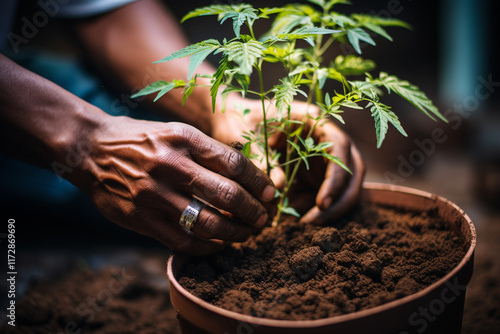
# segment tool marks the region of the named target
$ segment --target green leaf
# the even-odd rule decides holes
[[[261,12],[258,16],[260,17],[258,18],[269,18],[269,15],[276,14],[288,11],[290,11],[290,9],[281,7],[282,8],[275,7],[271,8],[265,7],[267,8],[259,8],[260,13]]]
[[[280,211],[285,214],[291,215],[296,217],[300,217],[300,214],[293,208],[288,206],[286,207],[282,207]]]
[[[273,90],[272,90],[275,94],[275,99],[278,110],[278,122],[283,118],[283,112],[290,108],[295,95],[299,92],[306,94],[299,89],[299,85],[295,82],[294,78],[287,77],[279,80],[283,83],[282,84],[274,86]]]
[[[378,96],[382,94],[381,90],[374,84],[372,82],[368,81],[349,81],[350,86],[351,84],[352,92],[358,94],[361,98],[365,96],[370,98],[372,100],[376,100]]]
[[[348,39],[358,53],[361,54],[360,41],[363,41],[369,44],[374,45],[375,45],[375,43],[368,33],[361,28],[351,28],[347,29],[347,35]]]
[[[254,40],[250,40],[247,42],[233,41],[223,46],[223,50],[229,61],[235,61],[239,65],[240,69],[240,73],[249,76],[252,72],[252,68],[254,64],[256,64],[258,59],[263,56],[263,50],[265,49],[261,42]]]
[[[130,96],[132,97],[130,98],[136,98],[142,96],[148,95],[162,90],[163,89],[172,85],[175,86],[175,84],[165,81],[161,80],[150,84],[139,91]]]
[[[331,65],[336,71],[340,72],[343,76],[354,75],[361,75],[367,72],[372,71],[375,67],[375,63],[371,60],[364,59],[361,57],[353,55],[348,55],[344,57],[343,55],[338,55],[335,59],[334,63]]]
[[[312,17],[308,15],[302,11],[295,8],[291,6],[288,6],[286,11],[278,15],[275,19],[270,29],[265,36],[277,35],[282,34],[288,33],[298,26],[306,26],[310,27],[313,26]],[[304,8],[301,6],[296,6],[299,8]],[[312,12],[314,10],[311,8]],[[316,14],[319,15],[319,13]]]
[[[357,27],[359,25],[356,21],[349,17],[338,13],[333,13],[333,12],[328,15],[323,16],[323,19],[325,23],[329,26],[333,26],[337,25],[343,28],[347,26],[353,27]]]
[[[221,24],[226,20],[229,18],[233,19],[233,29],[237,38],[241,37],[240,36],[240,30],[242,25],[248,20],[253,19],[257,19],[259,18],[255,13],[257,10],[253,8],[246,8],[242,10],[244,11],[238,12],[231,12],[225,13],[220,21]]]
[[[187,85],[185,87],[183,91],[183,96],[182,103],[181,105],[183,106],[188,97],[193,93],[195,85],[194,81],[192,82],[191,82]],[[157,98],[158,100],[158,97]]]
[[[433,120],[436,120],[435,116],[444,121],[447,122],[446,118],[441,114],[437,108],[427,96],[417,86],[410,83],[408,81],[402,80],[393,75],[389,75],[384,72],[380,72],[379,79],[373,80],[372,78],[371,82],[377,85],[383,85],[388,91],[390,94],[391,90],[408,101]]]
[[[356,19],[360,24],[364,25],[368,23],[379,26],[395,26],[402,27],[408,29],[412,29],[411,25],[401,20],[392,18],[388,18],[379,16],[364,14],[353,14],[352,17]]]
[[[324,5],[324,9],[327,11],[328,11],[334,6],[338,4],[345,4],[350,5],[352,4],[351,1],[347,0],[330,0]]]
[[[289,33],[285,33],[274,35],[268,36],[262,39],[263,42],[266,42],[267,40],[280,41],[286,41],[300,39],[306,39],[313,36],[321,34],[332,34],[337,33],[342,31],[340,30],[336,30],[324,28],[316,27],[302,27]]]
[[[246,142],[243,146],[243,147],[241,151],[246,157],[249,157],[251,153],[251,142],[250,141]]]
[[[360,106],[356,103],[350,100],[345,100],[341,102],[340,105],[350,108],[355,109],[362,109],[364,108]]]
[[[224,57],[223,57],[219,63],[219,66],[216,72],[213,77],[212,82],[212,86],[210,89],[210,94],[212,98],[212,109],[215,113],[215,107],[218,90],[222,83],[224,82],[225,72],[228,66],[229,62],[228,57],[226,56]]]
[[[322,155],[329,160],[335,163],[345,170],[349,173],[352,174],[352,172],[342,160],[337,157],[331,155],[325,152],[323,152]]]
[[[287,140],[288,143],[295,149],[297,153],[300,153],[301,151],[300,147],[297,144],[290,140]]]
[[[225,15],[231,13],[236,13],[244,11],[246,9],[253,9],[253,7],[247,4],[241,4],[237,5],[214,5],[198,8],[190,12],[181,19],[181,23],[191,18],[202,16],[213,15],[218,15],[218,21],[222,20]]]
[[[371,101],[366,107],[370,107],[372,117],[374,117],[375,123],[376,132],[377,140],[377,148],[381,148],[380,147],[382,143],[385,138],[388,128],[389,121],[402,135],[407,136],[406,132],[404,131],[396,114],[390,110],[390,107],[376,101]]]
[[[191,79],[194,73],[198,67],[206,58],[209,55],[217,48],[206,48],[206,49],[199,51],[195,53],[190,56],[190,63],[188,69],[188,79]]]
[[[171,60],[182,58],[202,51],[209,50],[214,50],[220,47],[220,43],[214,39],[210,39],[194,44],[190,45],[178,51],[174,52],[170,55],[160,60],[153,62],[156,63],[160,63],[167,62]]]
[[[322,142],[317,145],[314,150],[318,152],[321,152],[330,147],[334,145],[332,142]]]
[[[165,86],[165,87],[161,89],[153,101],[154,102],[155,102],[165,94],[175,87],[176,86],[175,83],[169,83],[169,84]]]
[[[393,41],[392,37],[388,34],[386,30],[379,26],[370,22],[367,22],[363,24],[364,27],[384,37],[390,41]]]
[[[323,89],[325,83],[327,78],[329,77],[329,70],[326,68],[322,68],[315,71],[318,79],[319,89]]]

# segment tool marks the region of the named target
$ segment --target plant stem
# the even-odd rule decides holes
[[[264,135],[264,151],[266,162],[266,171],[268,176],[270,177],[271,169],[269,158],[268,132],[268,127],[266,114],[265,101],[265,96],[263,80],[261,65],[262,67],[262,60],[261,60],[257,67],[257,69],[259,77],[260,91],[261,91],[260,96],[262,104],[263,119]]]

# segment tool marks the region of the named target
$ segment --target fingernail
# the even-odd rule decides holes
[[[331,206],[332,204],[332,198],[330,197],[326,197],[322,202],[322,209],[325,210]]]
[[[262,199],[267,202],[268,202],[274,199],[275,192],[275,188],[273,186],[269,185],[267,185],[262,194]]]
[[[263,216],[262,214],[258,220],[257,219],[256,226],[260,228],[261,227],[265,226],[267,222],[268,218],[268,217],[267,213],[264,213]]]

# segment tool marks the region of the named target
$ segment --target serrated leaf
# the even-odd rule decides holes
[[[175,59],[179,59],[188,56],[193,55],[193,54],[207,50],[214,50],[220,47],[220,43],[214,39],[210,39],[194,44],[190,45],[178,51],[174,52],[170,55],[160,60],[153,62],[156,63],[161,63],[170,61]]]
[[[216,72],[213,77],[212,82],[212,86],[210,89],[210,94],[212,98],[212,109],[214,113],[215,111],[215,107],[218,90],[222,83],[224,82],[225,72],[228,66],[229,61],[227,56],[224,56],[219,63],[219,66]]]
[[[194,73],[199,66],[216,48],[207,48],[204,50],[202,50],[195,53],[190,56],[190,63],[188,69],[188,79],[189,81],[192,77]]]
[[[306,0],[312,3],[316,4],[323,8],[325,5],[325,1],[323,0]]]
[[[393,41],[392,37],[387,33],[387,31],[380,26],[377,25],[370,22],[367,22],[363,24],[364,27],[384,37],[390,41]]]
[[[190,81],[190,84],[186,85],[183,91],[183,96],[182,103],[181,105],[183,106],[188,97],[193,93],[195,85],[195,83],[193,82],[191,83]]]
[[[256,10],[253,8],[245,8],[243,11],[239,12],[233,12],[225,13],[220,21],[221,24],[226,20],[229,18],[233,19],[233,29],[237,38],[241,37],[240,36],[240,30],[242,25],[249,19],[258,19],[259,17],[255,14]]]
[[[380,89],[370,81],[348,81],[351,86],[352,92],[356,93],[357,94],[361,97],[365,97],[364,96],[368,97],[372,100],[376,100],[378,95],[381,95],[382,93]]]
[[[315,149],[314,140],[312,137],[309,137],[304,140],[304,142],[305,146],[308,152],[313,150]]]
[[[354,109],[363,109],[363,107],[358,105],[358,104],[350,100],[345,100],[340,103],[343,106]]]
[[[348,29],[347,30],[347,37],[351,44],[359,54],[361,54],[360,41],[363,41],[369,44],[374,45],[375,45],[375,43],[368,33],[364,30],[361,28],[350,28]]]
[[[269,15],[276,14],[288,11],[290,11],[290,9],[281,7],[282,8],[275,7],[271,8],[265,7],[267,8],[259,8],[260,13],[261,12],[258,16],[261,18],[269,18]]]
[[[275,93],[275,97],[276,105],[278,109],[278,118],[277,116],[278,122],[282,120],[284,111],[290,107],[295,95],[299,92],[299,86],[290,77],[286,77],[286,78],[279,80],[283,83],[274,87],[273,92]]]
[[[235,41],[231,42],[223,46],[224,53],[228,58],[229,61],[235,61],[239,65],[241,74],[249,76],[252,72],[252,68],[259,58],[263,56],[263,52],[264,48],[261,42],[255,40],[251,40],[247,42]]]
[[[321,68],[317,70],[316,69],[316,73],[318,80],[319,89],[323,89],[325,83],[327,78],[329,77],[329,70],[326,68]]]
[[[346,4],[350,5],[352,4],[351,1],[347,0],[330,0],[324,5],[324,9],[327,11],[328,11],[334,6],[338,4]]]
[[[412,104],[429,117],[435,121],[435,116],[446,122],[448,122],[428,97],[417,86],[410,83],[408,81],[402,80],[393,75],[389,75],[385,72],[381,72],[378,80],[371,80],[372,83],[384,86],[389,92],[393,91],[400,96]]]
[[[303,39],[313,46],[314,46],[313,40],[309,38],[316,35],[325,34],[332,34],[337,33],[342,31],[340,30],[336,30],[324,28],[316,27],[302,27],[289,33],[285,33],[274,35],[268,36],[262,40],[265,42],[269,39],[276,41],[286,41],[299,39]]]
[[[165,81],[161,80],[150,84],[145,87],[139,91],[131,95],[131,98],[136,98],[138,97],[147,95],[160,91],[166,87],[173,85],[175,86],[175,84]]]
[[[330,26],[338,25],[339,26],[343,28],[347,26],[354,27],[358,26],[358,24],[356,21],[349,17],[338,13],[331,13],[328,15],[323,16],[323,20]]]
[[[323,143],[319,143],[315,148],[315,151],[319,152],[323,151],[328,148],[334,145],[332,142],[321,142]]]
[[[288,33],[298,26],[313,26],[312,18],[301,11],[289,6],[290,7],[285,7],[287,10],[276,17],[268,33],[266,33],[266,36],[282,34]]]
[[[171,83],[165,86],[165,87],[161,89],[153,101],[154,102],[155,102],[165,94],[175,87],[176,86],[175,83]]]
[[[332,67],[340,73],[345,76],[352,75],[361,75],[367,72],[371,71],[375,68],[375,64],[372,60],[364,59],[361,57],[353,55],[344,56],[340,55],[335,58],[334,64],[333,62]]]
[[[337,157],[334,156],[325,152],[323,152],[322,155],[329,160],[335,163],[352,175],[352,172],[342,160]]]
[[[408,29],[412,29],[411,25],[401,20],[392,18],[388,18],[374,15],[360,14],[353,14],[352,16],[359,22],[363,25],[367,23],[370,23],[379,26],[395,26],[402,27]]]
[[[224,16],[224,15],[229,13],[240,12],[246,9],[252,8],[253,9],[251,5],[245,4],[240,4],[238,5],[214,5],[198,8],[192,11],[187,14],[181,19],[181,23],[191,18],[198,17],[198,16],[217,15],[219,16],[218,20],[221,20]]]
[[[385,138],[388,128],[389,121],[402,135],[407,136],[406,132],[402,127],[398,118],[396,114],[390,110],[390,107],[376,101],[372,101],[368,106],[372,105],[371,106],[372,117],[374,117],[375,123],[376,132],[377,140],[377,148],[381,148],[380,147],[382,143]]]

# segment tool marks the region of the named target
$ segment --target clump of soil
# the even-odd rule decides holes
[[[8,334],[13,333],[33,334],[37,333],[98,333],[102,334],[123,333],[179,334],[179,328],[175,309],[170,305],[169,294],[149,283],[142,272],[123,268],[111,267],[99,272],[88,270],[76,270],[56,281],[50,282],[39,282],[31,285],[26,295],[16,303],[16,327],[5,324],[0,327],[0,332]]]
[[[419,291],[445,275],[460,262],[468,246],[466,241],[459,238],[449,231],[433,210],[426,212],[406,212],[396,209],[364,203],[355,213],[327,227],[300,224],[294,220],[283,221],[277,228],[267,228],[244,243],[229,247],[221,253],[203,258],[191,258],[188,265],[178,277],[180,283],[193,294],[212,304],[233,311],[253,316],[286,320],[300,320],[325,318],[354,312],[374,307]]]

